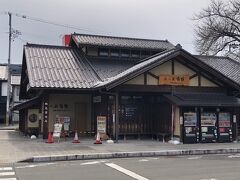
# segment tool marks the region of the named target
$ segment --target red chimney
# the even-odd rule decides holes
[[[67,34],[63,36],[63,45],[65,46],[69,46],[70,42],[71,35]]]

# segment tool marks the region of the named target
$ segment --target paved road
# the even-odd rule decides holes
[[[2,170],[1,172],[17,172],[11,178],[17,177],[20,180],[67,180],[75,180],[79,179],[84,180],[100,179],[107,180],[129,180],[133,179],[144,180],[185,180],[240,180],[240,173],[239,169],[240,165],[240,154],[235,155],[220,155],[198,156],[163,157],[155,158],[141,158],[119,159],[115,159],[84,161],[74,161],[64,162],[32,164],[30,163],[20,163],[16,164],[14,169],[6,171]],[[16,180],[14,179],[2,179],[5,177],[0,175],[0,180]]]

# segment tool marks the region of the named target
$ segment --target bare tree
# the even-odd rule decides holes
[[[215,55],[218,53],[228,49],[231,46],[235,45],[235,46],[240,44],[240,0],[233,0],[224,2],[220,0],[221,1],[212,0],[210,6],[205,9],[203,9],[200,13],[195,15],[193,19],[197,22],[195,29],[195,44],[197,51],[201,54],[211,54]]]

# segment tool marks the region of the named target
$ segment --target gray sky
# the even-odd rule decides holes
[[[5,11],[22,14],[27,16],[62,24],[68,24],[84,29],[81,31],[68,28],[59,27],[13,16],[12,23],[13,28],[21,31],[22,35],[12,43],[12,63],[22,63],[22,57],[23,45],[27,42],[31,43],[62,45],[62,35],[75,32],[82,33],[134,37],[156,39],[167,39],[174,44],[180,43],[188,52],[195,53],[193,43],[194,37],[192,16],[203,8],[209,6],[210,0],[0,0],[0,13]],[[6,63],[8,55],[8,15],[0,14],[0,63]]]

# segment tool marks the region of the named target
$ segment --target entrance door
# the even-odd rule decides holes
[[[76,127],[78,132],[80,132],[80,134],[85,134],[83,133],[87,131],[87,104],[85,103],[76,103],[75,106],[75,127]]]
[[[217,114],[214,112],[201,112],[201,141],[204,142],[216,142],[217,140],[218,135],[217,132]]]
[[[199,140],[198,124],[197,117],[197,112],[193,111],[194,112],[188,111],[183,113],[183,142],[186,143],[197,143]]]

